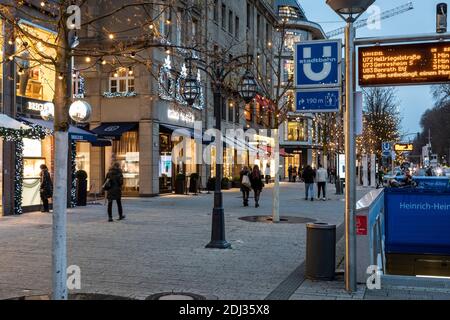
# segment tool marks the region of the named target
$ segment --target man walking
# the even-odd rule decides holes
[[[323,192],[323,196],[322,200],[324,201],[328,200],[326,198],[326,185],[328,178],[328,174],[327,169],[326,171],[320,163],[319,168],[317,171],[317,175],[318,195],[318,200],[320,200],[322,192]]]
[[[305,201],[306,199],[307,201],[310,196],[311,201],[314,201],[314,182],[316,174],[315,172],[309,164],[305,169],[303,173],[303,179],[305,183]]]
[[[40,195],[42,203],[42,205],[41,212],[45,213],[49,213],[50,212],[49,207],[49,198],[51,198],[53,194],[53,185],[48,168],[48,167],[44,164],[40,166],[41,171],[40,176]]]

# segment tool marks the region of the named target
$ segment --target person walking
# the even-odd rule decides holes
[[[293,169],[292,165],[289,165],[288,170],[289,182],[292,182],[293,170]]]
[[[249,204],[249,197],[251,189],[250,171],[248,167],[244,167],[241,171],[240,173],[240,177],[241,191],[243,195],[243,206],[248,208]]]
[[[261,173],[259,167],[260,166],[255,165],[252,172],[250,176],[251,184],[252,189],[254,190],[255,204],[255,208],[259,208],[259,204],[260,196],[264,186]]]
[[[40,166],[41,171],[40,174],[40,196],[42,203],[42,205],[41,212],[45,213],[49,213],[50,212],[49,205],[49,198],[52,198],[53,194],[53,185],[51,177],[48,168],[45,164],[44,164]]]
[[[315,172],[309,164],[305,169],[303,173],[303,177],[305,184],[305,200],[311,199],[311,201],[314,201],[314,182],[316,174]]]
[[[323,196],[322,200],[324,201],[328,200],[326,198],[326,186],[328,178],[328,174],[327,170],[323,168],[323,165],[319,164],[319,168],[317,171],[317,175],[318,195],[318,201],[319,199],[320,201],[322,192],[323,192]]]
[[[293,182],[295,183],[297,182],[298,168],[295,166],[293,169]]]
[[[119,220],[125,219],[125,216],[123,214],[123,209],[121,201],[122,195],[123,177],[123,173],[120,167],[120,163],[114,163],[110,169],[106,177],[105,185],[104,183],[103,188],[107,193],[108,207],[108,212],[109,222],[113,222],[112,211],[113,201],[116,201],[117,203],[119,215]]]
[[[267,163],[265,171],[265,179],[267,186],[270,182],[271,178],[271,170],[270,165],[271,164]]]

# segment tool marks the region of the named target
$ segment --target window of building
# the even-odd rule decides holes
[[[227,102],[226,98],[223,98],[222,101],[222,120],[227,120]]]
[[[171,9],[166,6],[160,5],[159,8],[159,12],[156,13],[159,15],[159,30],[162,36],[164,36],[170,38],[171,24],[172,23],[171,18]]]
[[[183,44],[183,40],[184,40],[182,36],[184,34],[183,29],[184,29],[183,20],[183,16],[181,11],[177,11],[176,17],[177,16],[176,22],[175,43],[177,46],[181,46]]]
[[[134,74],[132,71],[132,69],[121,67],[113,73],[109,79],[110,91],[112,93],[120,93],[135,92],[135,83]]]
[[[287,133],[287,141],[306,142],[308,141],[308,129],[307,120],[305,119],[297,119],[295,120],[289,121],[287,125],[288,128]]]
[[[238,16],[236,16],[235,19],[235,38],[238,39],[240,38],[240,20]]]
[[[231,34],[233,34],[233,12],[230,10],[228,14],[228,32]]]
[[[245,112],[244,110],[245,116],[245,118],[247,122],[252,122],[253,118],[253,115],[252,108],[251,104],[247,104],[245,107]]]
[[[257,38],[260,42],[262,38],[261,19],[261,15],[259,13],[257,16]]]
[[[192,34],[192,38],[195,45],[198,41],[199,36],[198,31],[199,31],[198,24],[198,20],[194,19],[192,19],[192,28],[191,30]]]
[[[262,112],[261,112],[262,110],[261,105],[258,103],[256,103],[256,119],[255,119],[257,124],[261,125],[263,122]]]
[[[227,17],[226,12],[226,5],[224,4],[222,4],[221,16],[222,22],[222,28],[225,29],[226,29],[226,21]]]
[[[220,21],[219,20],[219,2],[218,0],[214,0],[213,16],[213,20],[216,22]]]
[[[247,28],[248,30],[252,30],[253,28],[253,8],[251,4],[249,3],[247,3]]]
[[[235,123],[238,123],[239,125],[240,121],[240,108],[239,104],[236,104],[235,107],[235,119],[234,117]]]
[[[228,105],[228,121],[233,123],[234,119],[235,111],[234,113],[235,107],[235,102],[231,100],[229,100]]]

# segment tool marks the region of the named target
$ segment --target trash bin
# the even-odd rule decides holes
[[[307,226],[306,260],[305,275],[306,278],[312,280],[321,280],[330,281],[334,279],[335,275],[336,253],[336,226],[323,223],[309,223]]]

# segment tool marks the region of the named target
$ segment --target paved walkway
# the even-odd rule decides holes
[[[204,249],[210,238],[213,195],[185,196],[169,196],[147,199],[130,199],[123,201],[128,219],[122,222],[107,223],[104,205],[93,205],[68,211],[68,249],[69,265],[79,265],[82,273],[82,292],[108,294],[142,299],[160,292],[189,292],[202,295],[210,299],[262,300],[266,298],[284,283],[304,261],[306,228],[304,224],[274,224],[252,223],[239,220],[240,217],[254,215],[271,215],[271,187],[263,192],[261,208],[243,208],[237,191],[227,191],[224,196],[227,238],[232,244],[233,250],[216,250]],[[51,214],[32,213],[17,217],[0,218],[0,299],[26,295],[47,294],[51,288]],[[285,184],[281,187],[281,215],[309,218],[338,225],[342,225],[344,205],[341,196],[335,196],[332,189],[329,202],[305,201],[303,184]],[[343,282],[323,283],[311,283],[299,277],[294,277],[288,298],[296,299],[305,298],[357,298],[361,296],[346,296],[343,290]],[[360,189],[359,197],[368,191]]]

